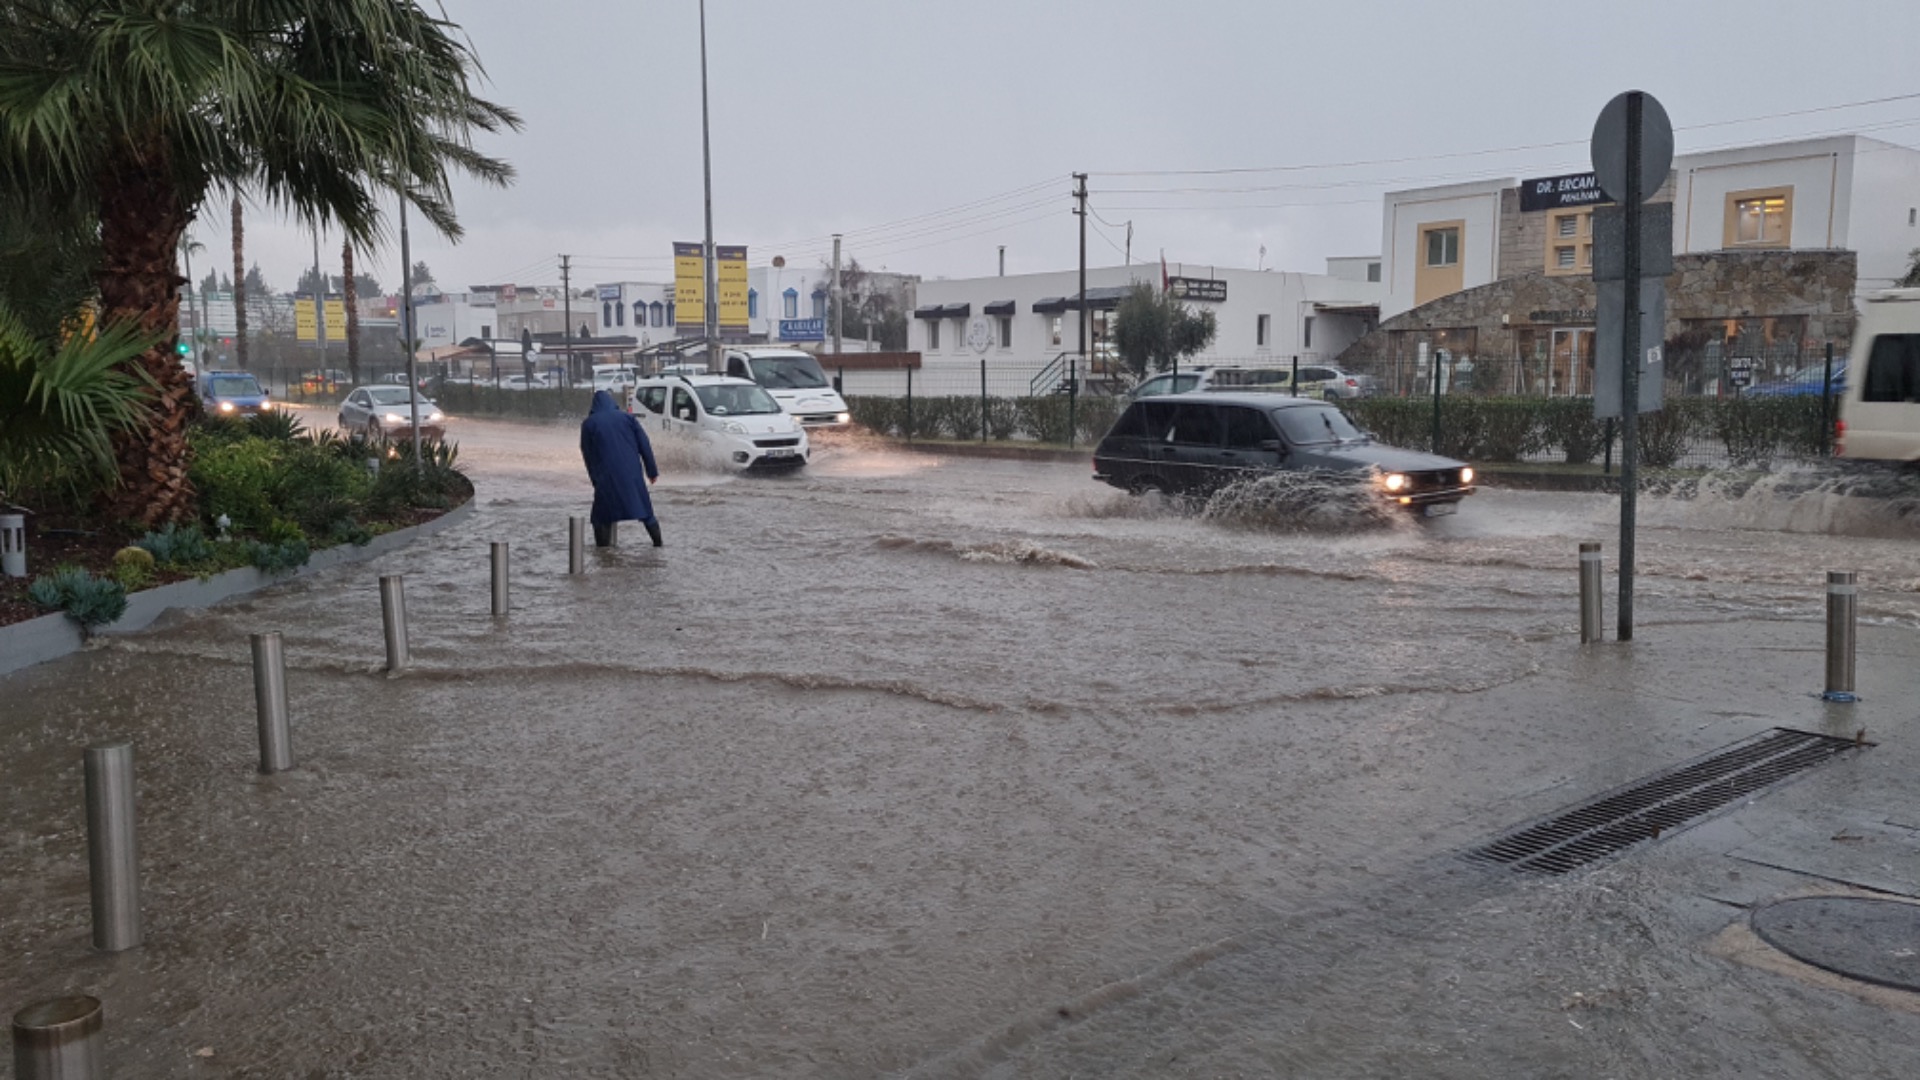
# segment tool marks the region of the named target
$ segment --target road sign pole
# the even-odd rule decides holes
[[[1637,502],[1639,367],[1641,316],[1641,168],[1644,95],[1634,91],[1626,97],[1626,187],[1623,211],[1625,230],[1625,317],[1622,329],[1622,437],[1620,566],[1617,641],[1630,642],[1633,636],[1633,596]]]

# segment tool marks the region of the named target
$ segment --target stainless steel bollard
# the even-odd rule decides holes
[[[14,1069],[16,1080],[103,1080],[105,1075],[102,1003],[90,996],[78,995],[38,1002],[17,1012],[12,1019]]]
[[[490,546],[491,558],[491,612],[494,617],[502,617],[507,615],[509,610],[509,542],[492,542]]]
[[[585,518],[575,516],[569,518],[569,575],[578,575],[584,573],[585,565],[585,535],[587,522]]]
[[[1601,544],[1597,542],[1581,542],[1579,546],[1579,581],[1581,642],[1585,644],[1603,640],[1603,578]]]
[[[386,649],[388,672],[395,672],[405,669],[409,664],[409,647],[403,575],[384,575],[379,578],[382,618]]]
[[[91,746],[85,750],[84,764],[94,947],[104,951],[120,951],[136,947],[142,943],[135,810],[133,746],[128,741]]]
[[[282,635],[278,632],[250,635],[260,750],[260,773],[270,774],[292,768],[288,701]]]
[[[1855,691],[1855,667],[1857,607],[1856,574],[1850,571],[1828,571],[1827,576],[1826,664],[1824,700],[1839,703],[1857,702]]]

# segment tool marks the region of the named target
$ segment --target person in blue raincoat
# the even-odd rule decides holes
[[[581,427],[581,451],[595,493],[591,516],[596,545],[605,548],[613,542],[613,524],[627,519],[642,522],[655,547],[662,546],[662,535],[650,501],[648,484],[658,479],[658,470],[648,438],[635,418],[619,408],[608,391],[595,391],[590,410]]]

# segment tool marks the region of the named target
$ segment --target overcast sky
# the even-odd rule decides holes
[[[1584,170],[1593,117],[1612,94],[1635,86],[1657,95],[1674,121],[1680,151],[1853,131],[1920,146],[1920,0],[1681,0],[1599,3],[1491,0],[1342,0],[1312,4],[1246,0],[708,0],[715,241],[748,244],[751,264],[819,265],[836,230],[862,264],[932,277],[993,274],[999,244],[1011,273],[1071,268],[1078,258],[1069,173],[1091,172],[1090,265],[1119,264],[1132,222],[1132,259],[1257,266],[1320,272],[1328,255],[1378,254],[1381,192],[1434,183]],[[413,223],[413,250],[447,290],[494,282],[559,283],[559,253],[573,256],[576,286],[616,280],[670,281],[670,242],[703,236],[698,0],[447,0],[447,13],[468,32],[490,78],[486,95],[519,111],[526,129],[482,144],[519,170],[509,190],[460,185],[455,197],[468,237],[456,246]],[[248,258],[281,290],[313,259],[313,235],[258,213],[247,227]],[[400,281],[397,244],[358,259],[390,290]],[[216,253],[231,244],[224,205],[192,231]],[[322,239],[320,259],[338,273],[340,236]],[[1268,170],[1179,176],[1179,170]]]

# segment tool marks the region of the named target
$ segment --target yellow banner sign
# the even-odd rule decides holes
[[[294,311],[296,341],[311,342],[317,340],[315,305],[313,300],[294,300]]]
[[[743,246],[716,246],[718,308],[717,317],[719,331],[724,334],[746,334],[749,330],[747,249]]]
[[[695,334],[700,333],[705,321],[704,257],[702,243],[677,243],[673,244],[674,254],[674,290],[675,320],[680,327],[693,328]]]
[[[326,300],[326,331],[328,340],[332,342],[345,342],[347,333],[345,304],[343,300]]]

